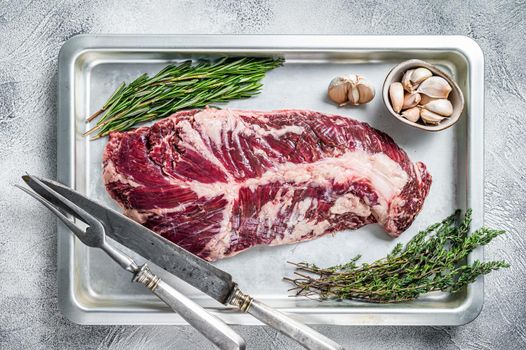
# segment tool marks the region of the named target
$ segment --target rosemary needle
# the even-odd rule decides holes
[[[217,61],[200,61],[195,64],[190,61],[186,61],[178,65],[170,65],[164,68],[153,77],[143,74],[127,85],[123,83],[118,87],[101,109],[92,114],[86,121],[90,122],[95,119],[99,118],[95,126],[86,132],[85,136],[97,132],[97,138],[107,135],[113,131],[125,131],[141,123],[165,117],[179,110],[191,108],[201,108],[213,103],[226,102],[230,100],[247,98],[259,93],[262,86],[261,81],[267,72],[283,64],[283,59],[275,58],[241,57],[243,58],[223,58]]]
[[[420,232],[405,245],[398,244],[388,256],[372,263],[357,265],[360,256],[353,257],[348,263],[327,268],[321,268],[313,264],[305,263],[292,263],[297,269],[294,278],[283,278],[295,286],[289,290],[295,292],[295,296],[316,296],[322,299],[349,299],[380,303],[393,303],[413,300],[425,293],[436,291],[456,292],[473,282],[481,275],[510,266],[504,261],[491,261],[487,262],[475,261],[471,264],[466,264],[465,259],[474,249],[487,244],[494,238],[505,232],[482,227],[469,235],[471,220],[471,210],[468,210],[460,222],[460,210],[439,223],[430,226],[425,230]]]

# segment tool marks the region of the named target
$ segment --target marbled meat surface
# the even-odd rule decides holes
[[[179,112],[148,127],[111,134],[103,157],[103,176],[107,190],[123,209],[126,215],[193,253],[210,261],[234,255],[256,245],[279,245],[309,240],[341,230],[358,228],[371,223],[379,223],[390,236],[398,236],[409,227],[421,208],[429,190],[432,180],[423,162],[412,163],[405,152],[387,135],[364,123],[345,117],[304,110],[282,110],[267,112],[205,109]]]

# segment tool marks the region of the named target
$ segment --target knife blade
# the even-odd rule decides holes
[[[66,198],[77,204],[87,212],[97,217],[107,225],[106,229],[108,236],[169,272],[185,281],[225,305],[236,286],[230,274],[217,268],[213,265],[171,242],[161,236],[112,209],[108,208],[57,182],[39,178],[43,182]],[[46,193],[38,193],[46,198]]]

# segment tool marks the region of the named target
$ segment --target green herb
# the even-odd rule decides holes
[[[351,259],[348,263],[327,268],[321,268],[315,265],[306,263],[290,263],[296,266],[295,278],[284,278],[296,286],[289,291],[295,291],[297,296],[317,296],[321,299],[350,299],[380,303],[393,303],[414,300],[422,294],[435,291],[457,292],[476,280],[478,276],[509,266],[505,261],[493,261],[487,262],[475,261],[471,264],[466,263],[466,256],[476,248],[487,244],[494,238],[505,232],[482,227],[469,235],[471,220],[471,210],[468,210],[461,222],[459,211],[439,223],[430,226],[425,230],[420,232],[404,246],[399,243],[388,256],[369,264],[357,264],[360,256]]]
[[[242,58],[223,58],[216,62],[208,61],[201,61],[192,66],[192,61],[186,61],[181,64],[167,66],[153,77],[143,74],[128,85],[122,83],[111,96],[101,109],[88,118],[88,122],[100,116],[97,125],[84,134],[98,133],[96,138],[104,136],[113,131],[125,131],[140,123],[162,118],[182,109],[206,107],[208,104],[225,102],[230,100],[247,98],[259,93],[262,86],[261,81],[266,72],[283,64],[283,59],[248,57]]]

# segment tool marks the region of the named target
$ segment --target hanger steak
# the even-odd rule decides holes
[[[396,237],[409,227],[421,208],[429,190],[432,180],[423,162],[412,163],[406,153],[387,135],[362,122],[345,117],[304,110],[283,110],[267,112],[205,109],[178,112],[148,127],[110,134],[103,161],[103,176],[107,190],[123,209],[126,215],[197,255],[210,261],[233,255],[256,245],[277,245],[301,242],[346,229],[356,229],[370,223],[379,223],[389,235]]]

